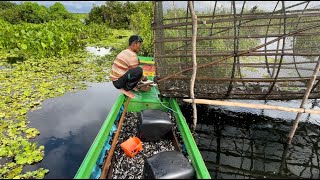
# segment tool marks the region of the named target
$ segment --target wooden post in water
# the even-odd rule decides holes
[[[192,28],[193,26],[192,33],[192,53],[193,69],[192,76],[190,80],[190,97],[194,102],[194,87],[196,76],[197,70],[196,51],[196,47],[197,29],[197,16],[195,13],[193,3],[195,2],[191,1],[188,1],[189,8],[192,16]],[[193,130],[197,129],[196,128],[197,120],[197,110],[196,105],[193,101],[192,103],[193,113]]]
[[[111,147],[108,154],[107,159],[106,159],[104,164],[103,167],[100,178],[98,179],[106,179],[107,173],[111,164],[111,160],[117,143],[118,142],[118,138],[121,130],[125,115],[126,115],[127,110],[129,103],[131,99],[129,96],[125,105],[124,110],[122,113],[121,118],[120,118],[117,130],[113,139]]]
[[[285,144],[285,149],[283,152],[281,160],[281,164],[279,170],[279,172],[281,175],[288,151],[288,148],[292,141],[292,139],[298,126],[299,120],[300,122],[301,112],[299,112],[296,117],[292,128],[288,136],[287,144]],[[303,99],[301,103],[300,108],[304,108],[304,105],[309,96],[310,93],[313,87],[313,85],[316,79],[317,74],[319,73],[320,65],[320,57],[319,55],[317,64],[314,70],[313,76],[312,77],[309,81],[308,86]]]
[[[300,107],[300,108],[304,108],[304,105],[309,96],[310,93],[312,89],[314,83],[316,79],[316,77],[319,71],[320,67],[320,57],[319,55],[317,64],[314,70],[313,76],[312,77],[309,81],[308,86],[302,101]],[[291,144],[292,139],[294,135],[299,122],[300,121],[301,113],[298,113],[295,120],[292,128],[289,134],[287,144]]]

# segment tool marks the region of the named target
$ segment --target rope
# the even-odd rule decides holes
[[[157,99],[163,107],[164,107],[172,111],[173,112],[177,113],[177,112],[163,104],[158,95],[156,91],[155,91],[155,88],[150,88],[152,89],[154,89],[154,90],[153,90],[155,95],[156,95]]]

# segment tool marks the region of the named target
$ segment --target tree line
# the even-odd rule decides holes
[[[86,24],[94,23],[105,24],[110,28],[119,29],[127,29],[132,30],[134,34],[138,34],[144,39],[143,45],[140,51],[142,56],[153,56],[153,48],[152,25],[151,27],[153,17],[152,2],[148,1],[133,2],[125,1],[127,2],[113,1],[107,1],[106,3],[100,6],[93,6],[87,17],[85,20]]]
[[[153,56],[152,29],[151,25],[153,17],[152,6],[152,2],[140,1],[142,2],[133,2],[107,1],[106,3],[100,6],[94,5],[86,16],[82,17],[86,25],[95,24],[105,25],[108,29],[121,29],[132,30],[133,34],[138,34],[142,36],[144,41],[144,44],[141,49],[141,55],[148,56]],[[69,12],[62,3],[57,2],[48,8],[35,2],[25,2],[18,4],[7,1],[0,1],[0,19],[8,22],[12,24],[31,23],[37,24],[60,20],[74,19],[78,19],[76,15]]]
[[[11,23],[12,24],[19,24],[24,22],[31,23],[38,23],[36,24],[48,22],[54,20],[58,20],[71,19],[73,18],[72,13],[68,12],[64,5],[58,2],[57,2],[48,8],[43,5],[39,5],[38,3],[28,2],[24,2],[20,4],[13,3],[8,1],[1,1],[0,4],[0,19],[2,19]]]

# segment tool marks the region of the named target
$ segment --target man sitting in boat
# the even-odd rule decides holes
[[[127,96],[131,98],[134,98],[134,94],[130,91],[133,90],[138,90],[136,86],[140,80],[142,80],[146,81],[147,77],[143,76],[143,69],[139,66],[140,62],[139,62],[137,54],[139,51],[143,41],[141,37],[137,35],[132,35],[129,39],[129,44],[128,48],[120,52],[117,56],[113,63],[111,73],[110,75],[114,86]]]

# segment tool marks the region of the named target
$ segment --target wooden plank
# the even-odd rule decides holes
[[[235,102],[231,102],[215,100],[200,99],[196,99],[195,98],[194,103],[198,104],[217,105],[225,106],[240,107],[250,108],[259,109],[266,109],[283,111],[292,112],[305,113],[316,114],[320,114],[320,110],[314,110],[302,108],[291,108],[287,107],[270,105],[258,104],[249,103]],[[192,99],[183,99],[183,101],[189,103],[193,103]]]

